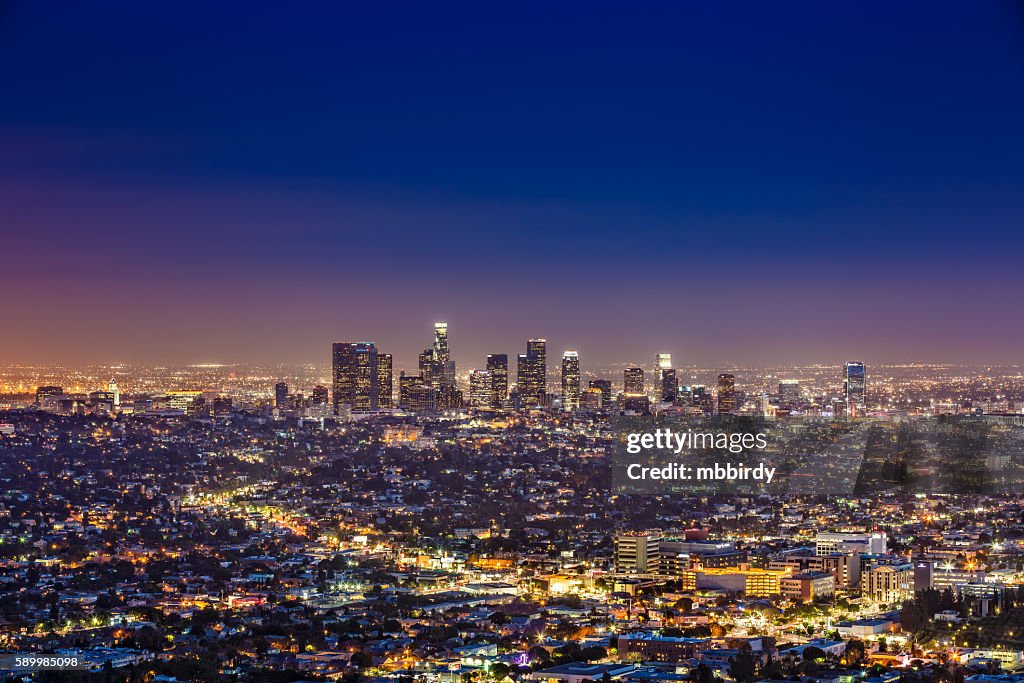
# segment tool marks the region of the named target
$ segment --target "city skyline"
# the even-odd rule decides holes
[[[1024,154],[1020,12],[995,3],[934,3],[926,16],[913,7],[878,5],[886,21],[861,8],[808,4],[788,15],[752,3],[739,9],[656,3],[643,18],[592,5],[586,13],[547,7],[544,22],[483,7],[454,11],[334,6],[318,21],[222,8],[181,6],[175,13],[129,3],[52,13],[27,3],[0,10],[0,62],[16,62],[0,114],[0,224],[4,233],[6,298],[0,356],[4,362],[178,362],[319,361],[325,340],[371,337],[403,359],[421,350],[405,340],[422,324],[445,318],[464,332],[460,353],[512,352],[521,336],[541,335],[600,363],[626,361],[616,350],[636,347],[641,359],[664,348],[693,363],[790,362],[861,357],[884,361],[1019,362],[1024,319],[1014,313],[1024,276],[1018,263],[1024,210],[1019,160]]]

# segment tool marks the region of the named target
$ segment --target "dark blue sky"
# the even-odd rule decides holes
[[[644,360],[664,349],[686,363],[839,361],[845,358],[1022,361],[1024,269],[1024,10],[1016,2],[607,3],[328,3],[289,8],[271,3],[0,3],[0,225],[3,229],[9,330],[0,340],[3,361],[234,360],[324,360],[332,340],[371,338],[398,355],[400,367],[429,341],[431,320],[448,318],[457,360],[466,367],[487,351],[516,353],[527,336],[548,336],[555,348],[578,347],[584,361]]]

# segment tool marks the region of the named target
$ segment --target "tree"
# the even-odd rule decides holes
[[[756,680],[756,663],[752,653],[745,649],[739,652],[729,668],[729,672],[733,679],[739,683],[750,683]]]

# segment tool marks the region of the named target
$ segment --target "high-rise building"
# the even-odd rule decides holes
[[[712,397],[706,386],[695,384],[690,387],[691,401],[691,406],[702,409],[706,413],[710,414],[714,409]]]
[[[421,377],[425,385],[432,386],[435,380],[440,374],[435,355],[435,350],[429,347],[419,354],[418,359],[418,366]]]
[[[494,385],[491,370],[477,370],[470,372],[470,404],[476,407],[491,407],[494,399]]]
[[[329,401],[329,392],[326,386],[321,385],[317,385],[312,389],[311,402],[313,406],[327,404]]]
[[[660,370],[661,374],[661,400],[664,402],[673,402],[678,394],[678,381],[675,368],[666,368]]]
[[[112,377],[109,382],[107,391],[112,395],[113,406],[116,410],[120,405],[120,392],[116,378]]]
[[[655,357],[655,363],[654,380],[657,384],[656,388],[652,393],[656,394],[662,402],[671,402],[675,400],[678,387],[678,382],[675,369],[673,368],[671,354],[669,353],[658,353]]]
[[[591,386],[582,392],[581,397],[581,408],[589,410],[601,410],[604,406],[602,391],[600,388]]]
[[[394,407],[393,402],[393,369],[392,354],[388,353],[378,353],[377,358],[378,409],[390,409]]]
[[[638,367],[630,367],[625,369],[624,374],[624,393],[629,394],[640,394],[644,393],[644,372],[642,368]]]
[[[541,406],[546,404],[546,339],[528,339],[527,348],[527,354],[518,354],[517,383],[517,390],[525,407]]]
[[[447,322],[436,322],[434,325],[434,343],[433,347],[437,361],[443,363],[450,360],[448,341]]]
[[[411,410],[410,405],[412,391],[416,388],[426,386],[424,379],[422,374],[412,375],[408,375],[402,370],[399,380],[399,407],[403,410]]]
[[[847,414],[852,416],[864,414],[866,408],[866,368],[864,363],[860,361],[850,361],[845,363],[844,391]]]
[[[439,386],[449,386],[454,387],[456,383],[456,374],[455,365],[450,356],[448,336],[448,326],[446,322],[436,322],[434,326],[434,344],[433,348],[437,377],[433,382]]]
[[[779,404],[785,406],[799,402],[801,398],[801,390],[799,380],[785,379],[780,381],[778,386]]]
[[[492,389],[491,406],[495,408],[501,408],[504,404],[508,396],[508,358],[507,354],[489,354],[487,357],[487,370],[491,373]]]
[[[288,385],[283,382],[275,383],[274,391],[275,405],[279,410],[290,409],[290,404],[288,398]]]
[[[608,380],[598,379],[589,381],[589,387],[591,388],[598,389],[601,393],[603,407],[607,407],[610,405],[612,398],[612,383]]]
[[[718,414],[730,414],[735,412],[737,407],[737,398],[735,388],[735,379],[734,375],[727,373],[718,374],[717,393]]]
[[[342,405],[349,405],[352,412],[364,412],[376,410],[378,406],[378,353],[374,342],[341,342],[333,344],[333,376],[334,408],[335,414],[342,414],[340,410]]]
[[[573,350],[568,350],[563,353],[562,362],[562,407],[568,411],[577,411],[580,407],[580,370],[578,353]]]

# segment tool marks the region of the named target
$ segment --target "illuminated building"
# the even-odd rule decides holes
[[[317,385],[312,389],[311,402],[312,405],[322,405],[329,402],[329,393],[327,388],[321,385]]]
[[[674,400],[678,384],[670,353],[658,353],[655,357],[655,365],[654,380],[658,385],[654,393],[657,394],[661,401],[670,402]]]
[[[816,535],[815,542],[816,555],[823,556],[834,554],[859,554],[882,555],[887,552],[888,535],[883,532],[866,533],[820,532]]]
[[[721,569],[710,569],[684,571],[680,581],[682,590],[711,589],[745,593],[747,597],[765,597],[781,594],[781,579],[791,576],[789,571],[749,568],[745,569],[725,568]]]
[[[426,384],[422,375],[408,375],[402,370],[399,380],[399,407],[404,410],[412,410],[411,406],[412,394],[413,390],[427,385]]]
[[[661,375],[660,379],[661,389],[661,400],[665,402],[673,402],[678,394],[678,382],[675,368],[667,368],[660,371]]]
[[[231,414],[233,407],[233,401],[231,397],[227,396],[218,396],[213,399],[212,406],[213,414],[219,416]]]
[[[603,394],[601,389],[596,387],[591,386],[584,390],[581,395],[581,407],[588,410],[599,410],[604,407]]]
[[[606,407],[612,402],[612,385],[611,381],[598,379],[589,381],[589,387],[593,389],[598,389],[601,393],[602,401],[602,405]]]
[[[695,638],[657,635],[647,632],[637,632],[619,635],[617,640],[618,656],[622,661],[663,662],[681,662],[698,656],[702,652],[714,646],[711,638]]]
[[[737,400],[735,388],[735,379],[734,375],[727,373],[718,374],[717,391],[717,406],[719,414],[730,414],[736,411],[737,405]]]
[[[707,413],[713,412],[713,405],[712,398],[705,385],[694,384],[690,387],[691,403],[692,406],[703,410]]]
[[[622,407],[625,412],[640,415],[645,415],[650,414],[650,398],[644,394],[625,394],[623,397],[623,403]]]
[[[494,386],[492,374],[489,370],[473,370],[470,374],[470,405],[477,407],[492,407],[494,396]]]
[[[463,406],[463,394],[456,386],[448,384],[444,384],[433,388],[435,389],[435,401],[436,409],[440,411],[453,410],[457,410]]]
[[[503,406],[508,396],[508,358],[507,354],[489,354],[487,357],[487,364],[486,369],[491,373],[492,387],[491,406],[495,408],[499,408]]]
[[[418,378],[421,382],[408,387],[406,395],[406,405],[405,409],[414,412],[434,412],[437,408],[437,391],[434,387],[428,386],[422,383],[422,378]]]
[[[364,412],[376,410],[378,406],[378,353],[374,342],[341,342],[333,344],[333,386],[335,414],[340,414],[341,405],[349,405],[352,412]]]
[[[377,407],[381,409],[389,409],[394,407],[393,402],[393,375],[392,354],[388,353],[378,353],[377,358]]]
[[[782,596],[799,603],[809,603],[820,598],[827,598],[834,595],[836,583],[835,578],[832,574],[824,572],[806,572],[786,577],[780,578],[780,591]]]
[[[418,366],[422,380],[427,385],[433,385],[435,377],[440,375],[435,358],[435,352],[433,348],[428,348],[419,354],[418,359]]]
[[[660,550],[661,533],[656,531],[618,534],[614,537],[614,564],[616,572],[657,573]]]
[[[642,368],[638,367],[625,368],[624,375],[624,393],[629,394],[644,394],[644,372]]]
[[[580,407],[580,370],[578,353],[573,350],[568,350],[563,353],[562,362],[562,407],[568,411],[577,411]]]
[[[517,391],[524,407],[544,406],[546,402],[546,339],[529,339],[527,345],[527,354],[518,354],[517,381]]]
[[[914,565],[910,563],[903,564],[883,565],[876,566],[866,571],[863,576],[862,583],[863,594],[880,602],[892,602],[905,599],[914,593]]]
[[[437,322],[434,326],[434,341],[433,352],[437,376],[433,379],[432,383],[442,386],[449,386],[454,387],[456,383],[456,376],[455,365],[450,356],[448,337],[448,327],[446,322]]]
[[[166,392],[167,406],[172,409],[180,410],[187,413],[194,410],[196,402],[202,400],[203,391],[199,390],[175,390]]]
[[[801,390],[799,381],[795,380],[781,380],[778,385],[779,403],[784,406],[793,404],[799,402],[801,398]]]
[[[107,390],[112,396],[113,406],[116,410],[120,405],[120,393],[116,378],[112,377],[109,382]]]
[[[866,368],[864,363],[859,361],[850,361],[845,363],[844,392],[847,414],[853,416],[863,414],[866,409]]]
[[[291,407],[288,397],[288,385],[283,382],[275,384],[274,391],[275,401],[275,405],[279,410],[290,409]]]
[[[38,386],[36,392],[36,403],[41,406],[44,402],[46,398],[51,397],[60,396],[64,394],[64,390],[63,387],[57,386]]]

